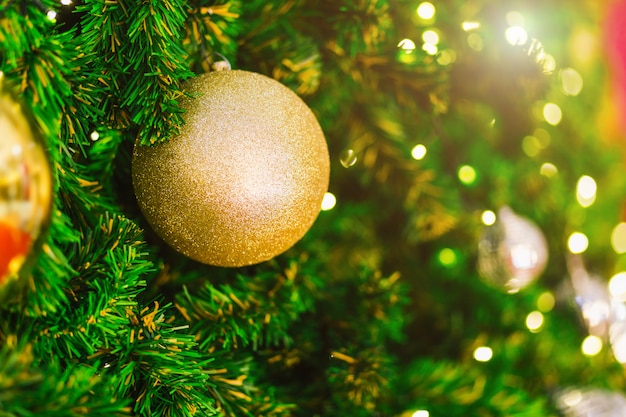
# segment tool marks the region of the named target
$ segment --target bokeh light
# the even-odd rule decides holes
[[[397,46],[404,51],[404,52],[409,53],[413,52],[416,48],[416,45],[414,41],[408,38],[405,38],[400,41]]]
[[[540,169],[540,174],[546,177],[550,178],[554,176],[558,173],[558,169],[557,168],[554,164],[547,162],[543,164],[542,165]]]
[[[559,124],[562,118],[562,112],[560,108],[557,104],[553,103],[546,103],[543,108],[543,116],[547,123],[551,125],[555,126]]]
[[[540,331],[543,326],[544,322],[544,317],[542,313],[538,311],[533,311],[527,315],[526,320],[526,326],[531,332],[535,333]]]
[[[615,226],[612,232],[611,237],[611,244],[615,252],[619,254],[626,253],[626,223],[622,222]]]
[[[578,232],[574,232],[569,236],[567,244],[570,251],[575,254],[579,254],[585,252],[589,245],[589,241],[586,235],[582,233]]]
[[[456,60],[456,53],[454,50],[450,49],[446,49],[441,51],[437,59],[437,62],[441,65],[446,66],[444,65],[449,65],[455,62]]]
[[[505,17],[507,22],[509,26],[524,26],[525,20],[522,14],[518,11],[513,10],[508,12],[507,13]]]
[[[597,189],[597,185],[594,179],[588,175],[584,175],[580,177],[577,183],[577,195],[576,195],[578,203],[583,207],[589,207],[595,202]]]
[[[476,181],[477,175],[476,170],[472,166],[466,165],[461,165],[458,170],[458,177],[461,182],[466,185],[471,185]]]
[[[429,413],[427,410],[416,410],[412,415],[412,417],[429,417],[430,414]]]
[[[523,45],[527,43],[528,39],[528,35],[525,29],[520,26],[511,26],[506,29],[505,34],[506,39],[509,44],[514,45]]]
[[[474,359],[480,362],[487,362],[492,359],[493,355],[493,352],[491,348],[486,346],[482,346],[475,349],[473,355]]]
[[[537,307],[540,311],[545,313],[550,311],[554,308],[555,304],[555,299],[554,295],[550,292],[546,291],[539,296],[537,300]]]
[[[462,24],[462,26],[463,30],[467,32],[480,28],[480,23],[476,21],[464,21]]]
[[[626,272],[620,272],[611,277],[608,285],[609,291],[612,297],[622,302],[626,301]]]
[[[434,5],[432,3],[428,2],[423,2],[418,5],[416,12],[418,16],[422,19],[427,20],[433,19],[436,13],[436,9]]]
[[[427,149],[423,144],[419,144],[412,148],[411,154],[414,159],[419,160],[423,159],[426,155],[427,153]]]
[[[564,94],[571,96],[577,96],[582,91],[583,85],[583,78],[575,69],[571,68],[564,68],[559,72],[559,76],[561,83],[561,88]]]
[[[425,30],[422,35],[422,39],[425,43],[429,44],[436,45],[439,43],[439,37],[438,33],[432,30]]]
[[[600,353],[602,349],[603,345],[602,340],[598,337],[594,335],[588,335],[583,341],[581,345],[581,350],[584,355],[589,356],[594,356]]]
[[[493,225],[496,221],[496,213],[490,210],[484,210],[481,216],[482,223],[488,226]]]
[[[530,157],[536,157],[543,148],[541,141],[537,137],[529,135],[524,137],[522,141],[522,149],[526,155]]]
[[[438,52],[438,48],[436,44],[426,43],[424,43],[422,47],[423,50],[430,55],[436,55]]]
[[[479,34],[475,33],[470,33],[467,38],[467,41],[470,48],[478,52],[482,51],[482,50],[484,46],[484,42],[482,38]]]
[[[324,195],[321,206],[321,210],[326,211],[330,210],[334,208],[336,204],[336,199],[335,195],[329,192],[328,192]]]
[[[438,256],[439,263],[446,267],[451,267],[455,265],[456,265],[458,259],[456,254],[455,251],[449,248],[444,248],[439,251]]]

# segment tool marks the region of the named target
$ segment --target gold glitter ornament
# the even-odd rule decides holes
[[[0,300],[14,293],[18,284],[25,284],[25,280],[19,279],[29,272],[25,265],[33,260],[43,231],[50,217],[52,196],[52,179],[50,165],[39,138],[19,104],[7,90],[0,77]]]
[[[132,166],[133,183],[140,208],[151,226],[171,247],[195,260],[215,266],[236,267],[260,263],[281,254],[300,240],[312,225],[320,211],[322,199],[328,187],[330,168],[328,150],[322,130],[313,113],[297,95],[279,82],[260,74],[238,70],[227,70],[203,74],[188,81],[183,88],[195,98],[186,97],[180,100],[186,122],[178,135],[167,142],[153,146],[135,144]]]

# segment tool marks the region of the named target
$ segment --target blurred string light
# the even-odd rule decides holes
[[[560,108],[557,104],[553,103],[546,103],[543,107],[543,116],[545,121],[551,125],[555,126],[559,124],[562,118],[562,112]]]
[[[431,55],[436,55],[438,51],[439,35],[434,30],[430,30],[430,29],[423,32],[422,37],[423,44],[422,49]]]
[[[487,362],[492,359],[493,355],[493,352],[491,348],[486,346],[480,346],[475,349],[473,353],[473,356],[476,361],[483,362]]]
[[[513,46],[525,46],[528,54],[531,57],[537,62],[545,73],[552,73],[556,68],[556,61],[553,56],[545,52],[542,43],[536,39],[530,40],[527,30],[524,28],[525,22],[524,16],[519,11],[511,11],[506,14],[506,21],[508,25],[504,33],[506,41]]]
[[[474,21],[464,21],[462,24],[462,29],[467,32],[480,28],[480,22]]]
[[[508,43],[512,45],[524,45],[528,40],[528,35],[525,29],[523,28],[524,24],[524,17],[520,12],[516,11],[511,11],[506,14],[506,20],[509,27],[505,31],[505,37]]]
[[[550,311],[554,308],[555,304],[555,299],[554,295],[550,292],[546,291],[539,296],[537,300],[537,306],[538,310],[545,313]]]
[[[416,160],[421,160],[426,156],[427,152],[427,148],[422,144],[419,144],[414,147],[413,148],[411,152],[412,157]]]
[[[426,43],[436,45],[439,43],[439,37],[438,33],[433,30],[427,30],[423,32],[422,36],[422,40]]]
[[[449,65],[455,62],[456,60],[456,53],[454,50],[450,49],[446,49],[442,50],[437,58],[437,62],[441,65],[444,66]]]
[[[549,162],[545,162],[547,163],[543,163],[540,169],[540,174],[543,176],[550,178],[554,176],[558,173],[558,171],[557,167],[553,164]]]
[[[72,1],[70,0],[62,0],[59,2],[63,5],[67,6],[72,4]]]
[[[444,248],[439,251],[437,258],[440,264],[446,267],[452,267],[456,265],[458,260],[457,255],[455,251],[449,248]]]
[[[414,41],[410,39],[406,38],[400,41],[397,46],[399,48],[406,53],[411,53],[416,49],[416,45]]]
[[[495,212],[494,212],[490,210],[484,210],[481,216],[482,223],[488,226],[495,224],[497,218]]]
[[[619,272],[612,277],[609,281],[608,287],[610,293],[613,298],[621,302],[626,302],[626,272]]]
[[[418,5],[418,6],[416,10],[418,17],[424,20],[430,20],[434,18],[436,13],[436,9],[434,5],[432,3],[428,2],[423,2]]]
[[[571,68],[565,68],[560,70],[559,76],[561,83],[561,89],[564,94],[571,96],[577,96],[582,91],[583,85],[583,78],[575,69]]]
[[[589,356],[594,356],[600,353],[603,347],[602,339],[597,336],[593,335],[588,335],[583,341],[581,345],[581,350],[584,355]]]
[[[477,179],[477,175],[476,171],[472,166],[468,165],[461,165],[458,169],[457,175],[459,179],[462,183],[466,185],[470,185],[474,183]]]
[[[545,143],[535,136],[531,135],[523,137],[522,144],[522,149],[527,156],[532,157],[537,156],[540,152],[542,150],[546,147]]]
[[[330,210],[334,208],[336,204],[336,199],[335,195],[329,192],[326,192],[322,200],[321,209],[321,210],[326,211]]]
[[[55,21],[56,21],[57,14],[56,11],[52,10],[49,10],[46,15],[49,20],[54,22]]]
[[[597,185],[595,181],[592,177],[585,175],[580,177],[577,183],[577,190],[576,197],[578,202],[581,206],[585,208],[591,206],[595,202],[597,190]]]
[[[554,57],[546,52],[541,42],[534,38],[527,48],[527,52],[528,56],[532,57],[537,64],[542,68],[543,72],[547,74],[551,74],[556,68],[556,61]]]
[[[481,36],[477,33],[470,33],[467,38],[467,41],[470,48],[478,52],[482,51],[482,50],[484,46],[484,42]]]
[[[615,252],[618,254],[626,253],[626,223],[620,222],[613,230],[611,236],[611,244]]]
[[[525,22],[525,20],[522,14],[518,11],[513,10],[508,12],[507,13],[505,17],[507,23],[511,26],[524,26]]]
[[[430,414],[429,413],[427,410],[416,410],[412,415],[412,417],[429,417]]]
[[[538,311],[533,311],[527,315],[526,320],[526,326],[530,332],[535,333],[539,332],[543,326],[544,322],[544,317],[542,313]]]
[[[505,37],[508,43],[515,46],[519,45],[523,45],[527,43],[528,39],[528,35],[526,31],[523,27],[519,26],[511,26],[506,29],[505,33]]]
[[[574,232],[569,236],[567,244],[569,249],[571,253],[575,254],[579,254],[584,252],[588,249],[589,241],[586,235],[580,232]]]
[[[545,149],[549,146],[551,141],[551,137],[549,133],[544,129],[539,128],[534,131],[532,135],[525,136],[522,141],[522,149],[526,155],[532,157],[536,157],[541,151]]]
[[[438,53],[438,49],[437,45],[426,43],[424,43],[422,47],[422,48],[427,54],[431,55],[435,55]]]
[[[90,137],[92,141],[96,141],[98,140],[100,136],[98,132],[96,131],[92,131],[90,135]]]

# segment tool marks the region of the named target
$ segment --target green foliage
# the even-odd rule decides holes
[[[101,378],[96,368],[80,365],[61,366],[56,361],[40,366],[34,366],[35,359],[30,345],[23,343],[16,344],[14,335],[0,348],[0,416],[7,417],[53,416],[130,416],[130,410],[127,399],[116,397],[107,379]]]
[[[568,283],[566,236],[576,229],[586,232],[593,244],[584,256],[589,269],[607,278],[625,265],[624,254],[614,254],[608,238],[622,211],[625,183],[620,167],[623,149],[603,138],[595,122],[605,74],[601,60],[586,61],[570,51],[572,39],[592,30],[598,17],[585,2],[438,1],[433,19],[417,17],[418,0],[319,0],[77,1],[70,21],[53,22],[45,13],[61,7],[54,1],[0,1],[0,71],[32,119],[50,157],[54,178],[54,209],[41,243],[31,255],[35,267],[0,309],[0,417],[78,415],[149,416],[412,416],[416,410],[428,410],[431,416],[555,416],[549,393],[558,387],[593,385],[617,391],[624,390],[623,370],[606,347],[597,357],[583,357],[579,345],[586,335]],[[130,172],[132,146],[171,140],[185,120],[178,105],[185,79],[210,69],[224,56],[236,68],[260,72],[277,79],[305,98],[324,129],[331,155],[332,175],[330,186],[338,201],[291,250],[268,262],[237,270],[198,265],[167,247],[146,224],[132,196]],[[484,284],[476,271],[476,242],[482,230],[481,213],[507,205],[539,224],[549,242],[550,262],[539,282],[514,295]],[[507,12],[516,8],[529,18],[528,33],[545,44],[508,45],[503,38]],[[575,202],[576,181],[584,174],[595,177],[600,191],[595,205],[585,209]],[[568,65],[580,71],[585,87],[578,97],[563,95],[558,71]],[[556,296],[555,309],[543,309],[544,327],[531,333],[524,322],[544,292]],[[541,109],[547,101],[560,105],[564,116],[558,125],[546,124]],[[421,46],[424,30],[435,30],[439,37],[436,54]],[[459,181],[458,167],[471,165],[478,175],[471,185]],[[492,347],[494,357],[486,363],[475,361],[472,353],[481,345]],[[429,151],[420,161],[410,154],[418,143]],[[340,160],[347,149],[357,158],[353,167]],[[556,175],[541,171],[547,161],[558,167]],[[557,67],[547,69],[545,53],[553,54]],[[452,262],[441,262],[442,249],[453,254]],[[461,22],[480,22],[478,27],[465,31]],[[402,39],[413,40],[416,48],[398,46]]]

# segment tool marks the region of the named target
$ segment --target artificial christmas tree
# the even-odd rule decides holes
[[[624,166],[620,108],[609,93],[620,79],[604,70],[615,48],[603,49],[603,20],[610,9],[592,2],[537,1],[289,0],[113,0],[50,1],[0,0],[0,68],[4,83],[23,104],[42,140],[51,166],[53,206],[46,235],[23,282],[0,307],[0,416],[414,416],[551,416],[589,413],[605,398],[619,399],[626,386],[623,375],[625,316]],[[200,99],[183,91],[184,81],[215,69],[217,57],[227,57],[234,69],[267,75],[291,89],[313,111],[327,140],[331,166],[328,199],[311,228],[291,249],[259,264],[230,269],[202,264],[172,249],[151,227],[134,195],[132,165],[134,143],[149,147],[166,144],[186,129],[184,101]],[[496,211],[507,206],[545,239],[512,239],[526,246],[507,249],[525,257],[513,267],[532,268],[532,279],[511,293],[483,281],[478,267],[482,231],[501,221]],[[594,417],[624,412],[618,399]],[[490,273],[511,272],[505,256]],[[238,215],[218,207],[226,218]]]

